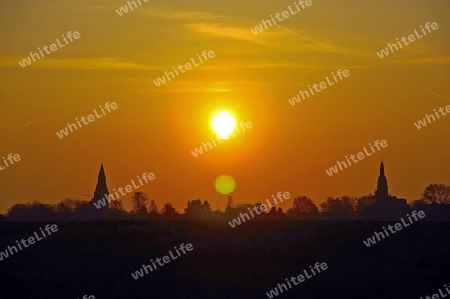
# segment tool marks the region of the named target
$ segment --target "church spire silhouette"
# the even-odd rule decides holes
[[[377,189],[375,192],[377,199],[387,199],[388,197],[388,190],[387,179],[385,175],[384,166],[383,160],[380,165],[380,174],[378,180]]]
[[[90,201],[92,202],[96,202],[100,200],[106,196],[109,196],[109,192],[106,181],[106,177],[104,167],[102,162],[98,176],[98,179],[96,187],[94,194],[94,198]]]

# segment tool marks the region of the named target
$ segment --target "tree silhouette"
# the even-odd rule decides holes
[[[348,196],[344,196],[340,198],[341,202],[341,205],[343,212],[354,212],[356,208],[356,199]]]
[[[273,216],[277,214],[277,211],[275,205],[272,205],[270,209],[268,214],[269,216]]]
[[[104,211],[102,210],[97,210],[90,202],[86,201],[81,201],[79,205],[77,205],[76,209],[75,207],[74,216],[76,219],[85,220],[91,220],[98,219],[99,215],[99,213],[104,213]]]
[[[71,213],[73,212],[73,208],[72,208],[62,201],[56,205],[56,212],[62,214]]]
[[[317,206],[313,203],[311,199],[305,196],[299,196],[295,198],[294,197],[292,209],[291,207],[287,212],[289,216],[297,216],[301,214],[302,213],[315,213],[319,212]]]
[[[187,201],[187,206],[185,210],[185,213],[188,218],[202,218],[207,216],[211,213],[211,209],[210,204],[206,201],[202,204],[201,199],[196,199],[198,200]]]
[[[174,208],[172,204],[168,203],[165,203],[162,210],[162,215],[166,217],[174,217],[179,214],[178,213],[175,208]]]
[[[67,198],[57,203],[54,209],[54,212],[58,214],[58,219],[68,219],[74,213],[78,206],[79,206],[84,203],[83,202],[83,201],[75,199],[69,198]]]
[[[204,201],[203,205],[205,212],[211,212],[212,210],[210,205],[208,201]]]
[[[231,212],[234,206],[233,200],[232,196],[229,196],[227,200],[226,209],[225,207],[225,212],[227,213]]]
[[[151,200],[148,206],[148,212],[150,215],[151,216],[155,216],[159,215],[159,214],[156,202],[153,200]]]
[[[356,199],[356,206],[355,208],[357,212],[363,212],[365,208],[374,205],[376,202],[376,197],[375,195],[369,194]]]
[[[26,204],[19,204],[21,203],[13,205],[11,208],[8,209],[6,216],[12,219],[22,219],[27,216],[27,214],[28,208]]]
[[[421,199],[415,200],[410,203],[412,204],[410,204],[413,209],[420,209],[429,204],[430,203],[427,203],[423,198]]]
[[[122,211],[124,211],[123,204],[122,200],[120,199],[116,199],[111,201],[109,206],[111,210]]]
[[[422,198],[424,202],[432,204],[449,204],[450,202],[450,187],[443,184],[430,184],[425,190],[423,194],[422,193]]]
[[[30,220],[39,221],[48,220],[53,219],[55,214],[55,210],[52,205],[43,204],[37,201],[30,204],[18,204],[14,205],[8,210],[7,215],[10,218],[16,220],[21,220],[32,221]]]
[[[327,197],[325,201],[324,202],[320,204],[320,209],[322,212],[337,213],[350,213],[355,211],[356,201],[356,200],[347,196],[344,196],[340,198]]]
[[[321,212],[335,212],[339,210],[339,204],[340,206],[339,199],[339,198],[327,197],[324,202],[320,203],[319,207]]]
[[[147,195],[145,193],[141,192],[135,192],[131,199],[133,207],[133,212],[138,213],[144,212],[146,213],[147,212],[146,205],[148,201]]]
[[[261,210],[261,205],[262,205],[264,204],[257,202],[259,203],[255,203],[254,206],[258,208],[257,209],[261,211],[261,214],[259,215],[264,215],[265,213],[266,212]],[[267,207],[266,208],[267,210]]]

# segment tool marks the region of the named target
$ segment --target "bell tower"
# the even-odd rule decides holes
[[[378,200],[381,200],[388,199],[389,195],[388,194],[388,190],[387,179],[384,172],[384,164],[385,163],[381,162],[380,167],[380,175],[379,173],[377,188],[375,192],[375,195]]]
[[[98,179],[93,199],[92,198],[91,203],[96,202],[100,200],[106,196],[106,198],[109,198],[109,192],[106,181],[106,177],[103,164],[102,162],[98,176]],[[106,207],[109,208],[108,204]]]

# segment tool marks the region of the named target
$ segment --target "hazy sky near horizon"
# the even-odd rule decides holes
[[[198,198],[209,201],[214,209],[224,209],[227,197],[216,192],[213,184],[217,176],[227,174],[235,178],[238,187],[232,195],[236,203],[259,203],[280,191],[310,196],[317,205],[328,196],[358,196],[375,192],[381,155],[384,159],[390,194],[411,200],[418,199],[429,183],[450,184],[450,116],[445,116],[419,130],[413,124],[436,109],[450,105],[450,18],[450,2],[445,0],[421,1],[312,1],[313,5],[294,15],[257,35],[249,31],[272,14],[284,12],[295,1],[150,1],[121,16],[115,12],[127,1],[115,0],[44,2],[5,0],[0,5],[0,112],[1,157],[19,153],[22,160],[0,171],[0,214],[16,203],[36,201],[54,203],[69,197],[87,200],[82,194],[93,194],[100,165],[104,161],[109,189],[124,187],[133,179],[145,172],[154,172],[156,179],[138,190],[146,193],[160,205],[168,201],[182,212],[187,201]],[[223,110],[232,111],[238,121],[251,121],[254,127],[196,158],[190,152],[215,135],[210,125],[213,114]],[[350,76],[293,107],[287,101],[311,84],[321,82],[339,69],[349,69]],[[382,59],[375,54],[397,38],[412,34],[427,22],[438,22],[438,29]],[[24,68],[17,63],[44,45],[49,45],[69,31],[78,31],[82,37]],[[204,50],[214,50],[215,57],[159,87],[152,82],[178,64],[185,64]],[[387,141],[389,146],[330,177],[324,171],[344,160],[344,156],[357,153],[378,139]],[[117,102],[118,109],[61,139],[55,133],[82,116],[87,116],[107,102]],[[280,205],[285,209],[291,205],[292,199]],[[124,206],[130,209],[129,194]]]

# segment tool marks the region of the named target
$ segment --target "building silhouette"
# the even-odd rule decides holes
[[[380,171],[377,183],[377,188],[375,192],[375,201],[374,205],[365,208],[362,215],[364,219],[371,220],[398,220],[406,215],[411,209],[407,203],[406,199],[402,198],[398,198],[394,196],[389,195],[388,188],[387,179],[385,173],[384,164],[385,163],[381,162],[380,167]]]
[[[90,203],[97,202],[103,199],[104,198],[108,199],[109,197],[109,192],[106,181],[106,177],[104,167],[102,162],[99,172],[96,188],[94,192],[94,196],[91,200]],[[110,205],[105,205],[107,206],[103,207],[104,209],[108,209]]]
[[[386,178],[384,170],[384,164],[385,163],[381,162],[380,167],[380,172],[377,185],[377,188],[375,192],[375,197],[376,195],[377,200],[385,200],[389,197],[388,192],[387,178]]]

